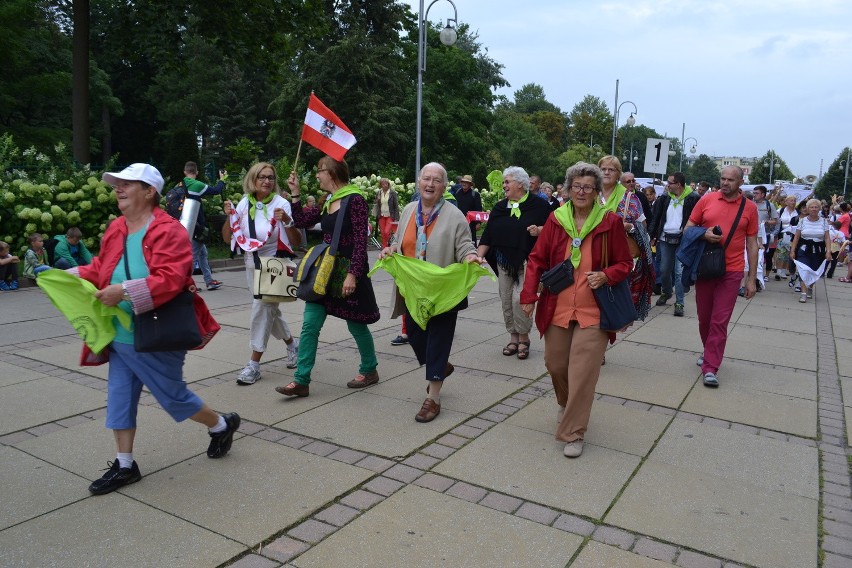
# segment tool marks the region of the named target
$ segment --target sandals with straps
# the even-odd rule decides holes
[[[517,358],[523,360],[528,359],[530,352],[530,341],[519,341],[518,346]]]
[[[503,348],[502,353],[505,356],[509,356],[516,355],[519,350],[517,342],[510,342]]]

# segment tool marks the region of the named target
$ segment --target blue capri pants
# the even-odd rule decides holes
[[[203,408],[204,403],[196,394],[189,390],[183,379],[182,369],[186,355],[185,351],[146,353],[137,352],[133,345],[113,341],[109,347],[108,396],[107,401],[106,428],[116,430],[136,428],[136,420],[139,400],[143,386],[147,387],[161,406],[176,422],[180,422],[194,415]]]

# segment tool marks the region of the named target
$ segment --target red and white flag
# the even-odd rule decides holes
[[[315,95],[311,93],[302,133],[302,140],[338,161],[342,161],[346,152],[356,143],[356,139],[352,133],[339,117],[321,102]]]

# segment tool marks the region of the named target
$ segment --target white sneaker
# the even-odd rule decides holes
[[[806,293],[801,293],[799,300],[800,303],[806,303],[807,299],[807,297]]]
[[[238,385],[251,385],[261,379],[261,375],[259,370],[255,370],[251,365],[247,365],[239,374],[236,381]]]
[[[288,351],[286,367],[289,369],[294,369],[297,367],[299,347],[299,339],[294,337],[291,344],[287,346],[287,351]]]
[[[571,442],[568,442],[564,448],[563,452],[564,456],[570,458],[574,458],[578,457],[582,454],[583,448],[583,439],[579,439]]]

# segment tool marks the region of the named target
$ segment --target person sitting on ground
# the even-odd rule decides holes
[[[44,240],[42,235],[38,233],[33,233],[28,238],[29,248],[25,254],[25,260],[23,276],[34,280],[40,272],[50,269],[44,244]]]
[[[55,267],[61,269],[66,269],[78,266],[84,266],[91,263],[93,256],[82,240],[82,231],[77,227],[72,227],[67,230],[65,235],[58,235],[53,237],[58,241],[54,250]]]
[[[10,254],[10,248],[7,243],[0,241],[0,291],[12,291],[17,290],[19,286],[18,279],[18,269],[19,257]]]

